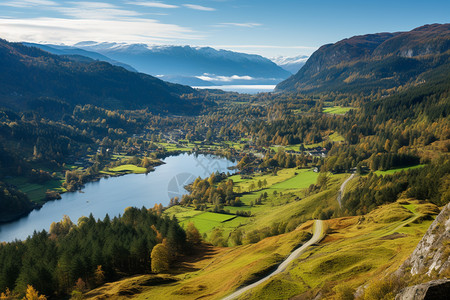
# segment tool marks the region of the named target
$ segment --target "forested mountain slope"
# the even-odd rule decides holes
[[[59,112],[72,109],[76,104],[92,104],[103,107],[128,109],[147,108],[158,112],[187,113],[197,111],[200,106],[192,100],[188,101],[180,99],[181,94],[192,94],[196,92],[189,87],[165,82],[152,76],[128,71],[105,62],[96,61],[92,62],[79,62],[45,52],[40,49],[0,40],[0,86],[1,106],[19,110],[54,109],[59,106]]]
[[[41,44],[33,43],[25,43],[24,41],[23,45],[31,47],[35,47],[50,53],[58,55],[66,56],[73,59],[77,59],[79,57],[90,58],[94,60],[107,62],[113,65],[122,67],[128,70],[133,72],[137,72],[137,70],[130,66],[126,64],[110,59],[110,58],[98,53],[81,49],[75,47],[62,45]]]
[[[449,64],[450,51],[450,24],[434,24],[423,26],[408,32],[386,33],[381,33],[356,36],[342,40],[334,44],[327,44],[318,49],[308,60],[303,68],[295,75],[277,85],[277,91],[294,91],[311,92],[336,90],[345,92],[376,91],[424,81],[435,72],[434,68]]]

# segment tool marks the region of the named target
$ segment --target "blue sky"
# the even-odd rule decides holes
[[[288,0],[269,1],[265,0],[158,0],[68,1],[46,0],[0,0],[0,37],[12,41],[22,41],[46,43],[71,44],[86,40],[116,42],[205,46],[259,54],[269,57],[282,55],[287,56],[308,55],[323,44],[332,43],[347,37],[361,34],[381,32],[406,31],[425,24],[450,22],[450,1],[446,0],[409,1],[399,0],[362,1]]]

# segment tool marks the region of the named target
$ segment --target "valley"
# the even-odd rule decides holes
[[[215,89],[198,89],[143,74],[135,64],[138,56],[164,57],[160,65],[148,57],[149,66],[164,67],[171,59],[167,52],[188,52],[192,64],[204,52],[226,59],[238,64],[244,59],[261,63],[260,57],[217,51],[211,48],[168,47],[83,42],[72,48],[50,45],[13,43],[0,40],[0,213],[0,299],[210,299],[394,299],[405,287],[449,277],[449,271],[450,129],[449,24],[431,24],[407,32],[385,33],[357,36],[318,48],[295,75],[281,79],[287,72],[264,58],[279,82],[274,92],[238,93]],[[415,273],[406,265],[410,260],[424,270]],[[427,248],[431,256],[416,254],[418,245]]]

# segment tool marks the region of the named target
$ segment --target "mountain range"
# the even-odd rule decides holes
[[[407,84],[422,82],[434,74],[442,72],[441,68],[448,65],[450,61],[450,24],[434,24],[423,26],[408,32],[381,33],[356,36],[331,44],[324,45],[314,52],[303,67],[294,75],[277,85],[276,90],[287,92],[299,91],[304,92],[337,91],[372,91],[380,89],[388,89]]]
[[[27,46],[36,47],[53,54],[64,56],[73,60],[85,60],[86,57],[94,60],[107,62],[113,65],[120,66],[132,72],[140,72],[155,76],[166,81],[193,86],[212,86],[232,84],[236,85],[259,84],[276,84],[294,74],[305,64],[308,56],[302,55],[291,57],[281,56],[268,59],[258,55],[252,55],[230,51],[213,49],[209,47],[171,46],[149,46],[140,44],[80,42],[76,46],[29,43],[22,43]]]
[[[115,109],[126,109],[151,108],[155,112],[188,113],[199,109],[200,104],[193,96],[188,100],[181,99],[183,94],[195,95],[197,92],[190,87],[166,82],[152,76],[127,70],[106,62],[94,60],[81,56],[77,59],[70,57],[51,54],[38,48],[26,46],[20,43],[10,43],[4,40],[0,40],[0,98],[0,105],[7,108],[22,110],[33,110],[45,113],[56,112],[60,113],[67,109],[71,110],[75,105],[90,104]]]
[[[271,58],[271,60],[284,69],[289,72],[293,74],[297,73],[305,64],[308,59],[308,56],[304,55],[301,55],[293,57],[281,56]]]
[[[84,60],[81,58],[90,58],[94,60],[107,62],[113,65],[122,67],[129,71],[136,72],[138,71],[129,65],[113,60],[99,53],[85,50],[75,47],[63,45],[40,44],[34,43],[25,43],[24,41],[23,45],[31,47],[35,47],[50,53],[58,55],[65,56],[74,60]]]
[[[156,76],[162,79],[184,84],[207,85],[238,84],[275,84],[287,78],[292,74],[268,59],[261,56],[224,50],[219,50],[209,47],[175,46],[151,46],[143,44],[80,42],[74,45],[74,47],[101,54],[113,60],[128,64],[140,72]]]

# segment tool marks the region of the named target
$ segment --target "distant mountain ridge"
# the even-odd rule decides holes
[[[204,80],[206,85],[211,84],[217,85],[234,83],[233,77],[248,77],[247,84],[259,84],[268,82],[275,84],[289,77],[291,73],[283,69],[267,58],[257,55],[241,53],[225,50],[219,50],[209,47],[171,46],[151,46],[144,44],[106,43],[88,42],[75,43],[74,47],[99,53],[110,58],[127,64],[141,72],[165,79],[177,78],[178,82],[187,84],[197,81],[192,78]],[[209,80],[202,79],[206,75]]]
[[[390,88],[408,83],[415,80],[419,80],[433,69],[441,65],[449,63],[450,50],[450,24],[433,24],[423,26],[408,32],[381,33],[356,36],[342,40],[334,44],[328,44],[321,47],[311,56],[303,67],[294,75],[277,85],[276,91],[298,91],[307,92],[331,90],[347,91],[360,89],[371,90],[379,87]]]
[[[96,52],[89,51],[82,49],[70,46],[60,45],[42,44],[32,43],[21,43],[24,45],[32,47],[36,47],[40,49],[48,52],[52,54],[66,56],[70,58],[77,60],[77,57],[81,56],[93,59],[93,60],[104,61],[109,63],[113,65],[122,67],[129,71],[136,72],[138,71],[132,67],[128,65],[111,59],[107,57]]]
[[[74,60],[63,56],[54,55],[35,47],[24,46],[20,43],[11,43],[0,39],[0,106],[17,110],[31,110],[46,113],[62,113],[73,108],[76,104],[90,104],[113,109],[133,109],[148,108],[155,112],[164,113],[188,113],[196,111],[202,106],[195,99],[189,100],[182,99],[181,94],[194,94],[198,93],[190,87],[166,82],[149,75],[127,71],[121,67],[114,66],[109,63],[90,60],[86,62]]]
[[[290,57],[282,56],[271,58],[271,60],[279,66],[293,74],[297,73],[306,62],[308,58],[308,56],[304,55],[298,55],[300,56]]]

